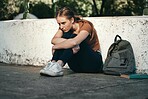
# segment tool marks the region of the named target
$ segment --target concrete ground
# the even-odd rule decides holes
[[[117,76],[106,75],[102,74],[77,73],[73,73],[72,71],[68,69],[64,69],[64,73],[65,73],[63,77],[52,77],[40,76],[39,71],[42,67],[24,66],[8,65],[1,63],[0,64],[0,99],[148,99],[148,79],[131,79],[121,78]]]

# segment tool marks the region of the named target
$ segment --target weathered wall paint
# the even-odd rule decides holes
[[[1,21],[0,24],[0,62],[3,62],[11,64],[29,65],[42,66],[46,64],[48,60],[50,60],[52,56],[51,51],[51,46],[52,48],[51,42],[50,44],[51,39],[56,32],[58,28],[58,24],[57,24],[55,19],[31,19],[27,20],[19,20]],[[102,56],[103,54],[103,61],[106,57],[107,51],[109,47],[114,40],[115,35],[118,34],[124,39],[125,39],[131,42],[135,55],[137,71],[139,73],[148,73],[148,16],[137,16],[133,17],[98,17],[84,18],[91,21],[94,25],[97,31],[101,46]]]

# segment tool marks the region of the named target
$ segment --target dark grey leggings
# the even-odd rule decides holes
[[[53,56],[52,60],[61,60],[65,63],[68,63],[68,65],[72,71],[73,70],[74,72],[89,73],[95,73],[102,72],[103,63],[102,60],[102,56],[100,52],[94,52],[90,46],[85,42],[87,41],[83,41],[79,46],[80,46],[80,50],[77,52],[79,53],[73,54],[73,52],[71,48],[69,49],[64,49],[56,50]],[[71,37],[75,36],[73,35],[71,36],[69,37]]]

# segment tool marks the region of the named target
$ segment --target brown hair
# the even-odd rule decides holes
[[[74,18],[74,21],[78,21],[83,19],[81,18],[83,17],[75,15],[73,11],[69,8],[67,7],[63,7],[63,8],[57,11],[56,14],[56,18],[59,16],[66,16],[68,20],[69,19]]]

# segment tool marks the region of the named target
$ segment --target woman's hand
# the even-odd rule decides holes
[[[75,54],[80,50],[80,46],[78,45],[76,45],[76,46],[72,48],[73,52],[73,54]]]

